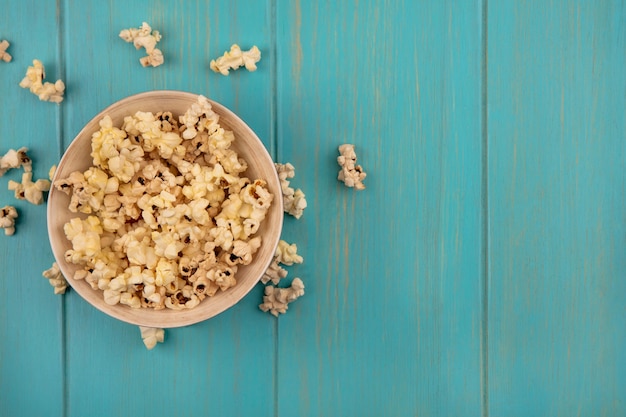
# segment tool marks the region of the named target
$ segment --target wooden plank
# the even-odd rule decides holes
[[[15,236],[6,236],[0,229],[0,293],[4,295],[0,308],[0,416],[61,416],[63,412],[63,343],[62,298],[53,294],[53,289],[41,275],[53,262],[46,231],[46,205],[35,206],[23,200],[17,200],[7,186],[8,180],[21,181],[22,170],[11,170],[0,178],[0,207],[13,204],[19,213]],[[58,28],[54,2],[22,1],[7,5],[0,14],[0,40],[5,39],[11,43],[8,52],[14,57],[11,63],[0,62],[0,107],[2,114],[0,121],[0,156],[9,150],[26,146],[33,161],[34,178],[47,178],[50,167],[58,161],[60,144],[58,116],[61,108],[52,103],[40,102],[38,98],[18,85],[34,59],[40,59],[45,66],[48,78],[53,82],[59,78],[62,65],[58,58]]]
[[[489,414],[495,416],[614,416],[626,414],[626,361],[625,357],[626,265],[626,223],[624,219],[625,183],[625,65],[626,11],[622,2],[499,1],[489,3],[488,20],[489,189],[490,213],[489,368]]]
[[[290,307],[288,314],[279,318],[278,415],[452,415],[477,416],[481,414],[480,330],[481,318],[481,134],[481,49],[480,2],[427,2],[294,2],[278,2],[278,160],[293,163],[297,173],[291,184],[304,190],[310,203],[301,220],[285,219],[284,239],[297,243],[305,263],[289,268],[289,279],[301,275],[308,293]],[[350,190],[338,182],[337,147],[343,143],[354,143],[359,160],[368,174],[365,191]]]
[[[219,56],[235,42],[245,49],[256,44],[265,55],[270,49],[269,12],[265,2],[228,1],[212,2],[159,1],[132,5],[125,1],[89,2],[69,0],[64,2],[68,92],[68,109],[65,115],[65,145],[91,117],[112,102],[130,94],[155,89],[178,89],[201,93],[234,109],[269,145],[271,96],[269,61],[261,60],[257,73],[249,73],[244,70],[225,77],[209,70],[209,61]],[[67,303],[69,416],[99,415],[253,415],[268,416],[274,412],[273,379],[275,343],[275,326],[256,309],[261,296],[259,287],[235,308],[207,322],[185,328],[166,331],[166,342],[149,352],[143,346],[137,327],[113,320],[92,308],[74,294],[70,294]],[[155,68],[142,68],[138,62],[143,53],[118,38],[119,30],[140,26],[144,20],[162,33],[163,39],[159,44],[165,56],[165,65]],[[86,23],[79,25],[69,23],[78,21]]]

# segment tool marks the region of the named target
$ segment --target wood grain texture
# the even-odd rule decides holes
[[[123,1],[89,2],[67,0],[63,5],[66,22],[83,21],[84,25],[66,25],[64,34],[68,96],[64,115],[65,127],[64,146],[97,112],[119,99],[134,93],[156,89],[174,89],[200,93],[225,105],[234,111],[269,145],[271,96],[269,67],[262,60],[256,73],[236,72],[227,77],[209,71],[209,62],[236,43],[246,50],[254,41],[264,54],[268,52],[270,39],[268,10],[265,2],[229,1],[163,1],[132,3]],[[101,409],[112,415],[159,415],[182,416],[213,415],[273,415],[275,328],[273,321],[256,308],[262,299],[259,288],[252,292],[236,307],[209,321],[185,328],[166,331],[166,342],[148,353],[144,348],[137,327],[120,323],[94,309],[72,292],[67,299],[68,410],[72,416],[96,415]],[[142,68],[138,60],[144,53],[117,37],[121,29],[140,26],[144,20],[164,36],[159,45],[165,55],[165,64],[156,68]],[[94,377],[102,389],[94,389]]]
[[[290,307],[290,313],[279,318],[278,391],[278,415],[328,416],[435,415],[477,416],[481,414],[480,334],[481,312],[481,172],[480,3],[467,1],[462,7],[449,2],[295,2],[279,2],[278,17],[278,159],[295,164],[296,174],[291,185],[302,188],[308,197],[309,206],[300,220],[286,219],[284,237],[298,244],[305,263],[290,268],[290,277],[301,276],[307,287],[307,295]],[[367,173],[365,191],[350,190],[337,181],[337,147],[343,143],[355,143],[358,161]]]
[[[233,109],[259,136],[278,162],[292,162],[297,169],[292,185],[305,191],[309,205],[301,219],[285,218],[283,239],[297,244],[305,264],[290,267],[287,282],[300,275],[308,293],[279,318],[258,311],[263,289],[260,285],[234,308],[200,324],[167,331],[165,343],[147,352],[137,328],[101,314],[72,291],[60,298],[40,275],[53,261],[46,234],[45,208],[14,200],[5,183],[20,176],[17,171],[0,178],[0,206],[15,203],[21,215],[15,236],[0,239],[0,416],[280,416],[626,416],[626,234],[624,165],[626,161],[626,8],[622,1],[418,1],[400,0],[300,1],[264,0],[47,1],[24,0],[6,5],[0,15],[0,39],[9,39],[14,62],[0,64],[0,154],[23,145],[31,148],[36,177],[44,177],[85,123],[106,106],[130,94],[157,89],[176,89],[200,93]],[[143,53],[117,37],[121,29],[139,26],[144,20],[161,32],[165,66],[143,69],[138,62]],[[59,106],[42,102],[17,86],[34,57],[43,61],[49,79],[67,82],[66,100]],[[256,43],[263,55],[257,72],[236,71],[227,78],[209,71],[209,63],[236,42],[245,50]],[[352,142],[367,174],[365,191],[354,191],[337,182],[337,146]]]
[[[13,204],[19,212],[15,235],[6,237],[0,229],[0,292],[2,299],[0,310],[0,415],[7,416],[62,415],[64,390],[62,298],[54,295],[51,287],[41,275],[54,262],[46,234],[46,205],[35,206],[23,200],[16,200],[13,192],[7,189],[8,180],[21,181],[22,170],[11,170],[0,178],[0,207]],[[8,51],[14,57],[10,63],[0,62],[0,107],[3,115],[0,119],[0,155],[4,155],[10,148],[28,147],[33,161],[34,178],[47,178],[49,169],[59,158],[59,107],[53,103],[40,102],[38,98],[18,85],[35,58],[41,60],[46,69],[47,77],[53,81],[59,78],[58,51],[58,26],[54,1],[39,5],[35,13],[27,2],[6,6],[0,16],[0,39],[7,39],[11,44]],[[25,22],[39,30],[23,30]]]
[[[491,267],[489,303],[489,411],[492,416],[625,416],[626,366],[624,351],[626,340],[626,292],[624,244],[626,232],[624,212],[625,112],[625,56],[626,12],[622,1],[583,2],[510,1],[489,3],[489,175]]]

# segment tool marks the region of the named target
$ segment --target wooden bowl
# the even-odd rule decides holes
[[[182,310],[141,308],[136,309],[120,304],[111,306],[105,303],[102,291],[96,291],[84,280],[76,280],[72,278],[80,266],[66,262],[64,253],[72,247],[63,230],[64,224],[74,217],[85,216],[68,211],[69,196],[52,187],[48,197],[47,215],[49,238],[54,256],[62,272],[74,290],[89,303],[101,311],[117,319],[136,325],[163,328],[186,326],[211,318],[236,304],[255,286],[270,264],[280,237],[283,220],[283,212],[281,188],[273,160],[256,134],[234,113],[218,103],[209,100],[214,110],[220,117],[220,125],[227,130],[233,130],[236,139],[231,146],[249,165],[244,175],[251,179],[262,178],[267,182],[267,187],[274,196],[273,202],[256,236],[262,236],[262,243],[250,265],[238,267],[237,276],[237,285],[225,291],[219,291],[212,297],[207,297],[197,307]],[[124,117],[139,111],[151,112],[170,111],[176,116],[181,115],[197,100],[198,95],[186,92],[165,90],[142,93],[125,98],[113,104],[94,117],[79,133],[67,149],[58,166],[53,180],[65,178],[72,172],[77,170],[84,171],[94,164],[90,155],[92,134],[99,129],[99,121],[106,115],[110,116],[114,125],[120,127]]]

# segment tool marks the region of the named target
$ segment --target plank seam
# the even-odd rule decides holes
[[[277,86],[278,82],[277,72],[278,70],[277,66],[278,62],[277,55],[277,26],[278,22],[277,15],[277,0],[270,0],[270,53],[271,57],[270,72],[271,97],[270,110],[270,153],[276,162],[278,155],[278,100]],[[273,320],[274,340],[273,398],[273,413],[275,417],[279,417],[279,368],[278,364],[279,356],[279,329],[278,320]]]
[[[66,319],[67,315],[67,294],[61,297],[60,319],[61,321],[60,326],[61,364],[62,370],[61,374],[62,398],[62,408],[61,412],[63,417],[69,417],[69,396],[68,373],[68,356],[67,349],[68,343],[67,339],[68,335]],[[68,10],[67,4],[67,0],[56,0],[56,7],[57,35],[57,49],[58,75],[59,79],[66,81],[65,71],[66,55],[64,37],[65,33],[64,26],[64,10]],[[64,119],[64,106],[60,104],[57,108],[57,127],[58,149],[58,155],[59,161],[62,156],[64,151],[64,134],[65,130]]]
[[[481,340],[481,388],[482,392],[481,399],[482,417],[489,417],[489,296],[490,274],[490,229],[489,216],[490,212],[489,199],[489,175],[488,158],[489,154],[488,131],[488,0],[483,0],[481,6],[481,85],[481,110],[482,138],[481,171],[482,182],[481,186],[482,214],[482,279],[483,277],[481,292],[482,301]]]
[[[57,36],[57,46],[58,78],[65,81],[65,48],[63,38],[64,38],[63,29],[64,20],[62,15],[63,11],[62,3],[66,0],[57,0],[56,4]],[[57,117],[58,119],[57,128],[58,146],[59,144],[58,153],[59,159],[63,155],[64,149],[63,143],[64,127],[64,114],[62,104],[57,106]]]
[[[270,0],[270,57],[270,83],[271,87],[270,120],[270,153],[276,161],[278,157],[278,135],[277,86],[277,9],[277,4],[276,0]]]

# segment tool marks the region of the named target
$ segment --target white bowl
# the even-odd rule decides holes
[[[215,113],[220,116],[220,125],[227,130],[232,130],[236,137],[231,146],[249,165],[244,175],[251,179],[262,178],[267,182],[268,189],[274,196],[271,206],[256,236],[262,236],[262,244],[256,253],[251,264],[239,267],[237,274],[237,285],[225,291],[218,291],[214,296],[205,298],[197,307],[182,310],[142,308],[136,309],[123,305],[109,305],[105,303],[102,291],[95,290],[84,280],[73,280],[74,273],[82,267],[65,261],[65,252],[71,248],[71,242],[66,238],[63,227],[66,222],[80,214],[69,212],[69,196],[52,187],[48,197],[47,216],[49,237],[54,257],[67,281],[78,294],[97,309],[115,318],[135,325],[164,328],[186,326],[206,320],[224,311],[239,302],[257,283],[270,264],[280,237],[283,220],[282,194],[280,184],[273,161],[260,139],[239,117],[219,103],[209,100]],[[196,101],[199,95],[186,92],[165,90],[147,92],[131,96],[114,103],[95,116],[80,132],[69,146],[58,165],[54,180],[64,178],[74,171],[84,171],[94,164],[90,155],[92,134],[98,130],[100,120],[106,115],[110,116],[114,125],[120,127],[124,117],[139,111],[149,112],[170,111],[175,116],[181,115]]]

